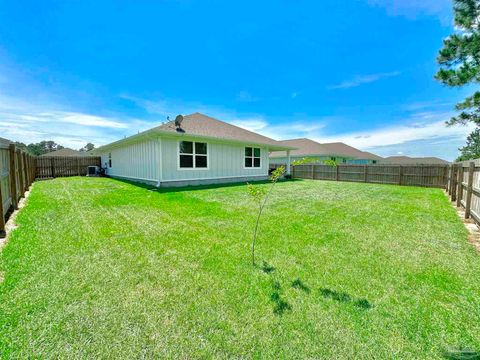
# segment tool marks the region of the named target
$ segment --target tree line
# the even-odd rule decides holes
[[[15,142],[16,147],[26,152],[31,155],[38,156],[55,151],[60,150],[66,148],[52,140],[45,140],[37,143],[33,143],[27,144],[20,142]],[[95,145],[91,143],[88,143],[83,147],[77,150],[83,152],[90,151],[94,149]]]

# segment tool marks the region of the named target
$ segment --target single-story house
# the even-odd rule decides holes
[[[383,158],[371,153],[362,151],[340,142],[332,143],[321,143],[305,138],[280,141],[283,145],[295,147],[296,149],[291,151],[291,161],[305,158],[312,159],[312,162],[317,163],[322,163],[328,160],[333,160],[340,164],[374,164]],[[270,163],[273,165],[281,165],[287,163],[287,159],[282,152],[272,152],[270,155]]]
[[[52,151],[41,155],[39,156],[46,157],[67,157],[86,156],[86,152],[82,152],[68,148],[63,148],[63,149]]]
[[[391,156],[383,159],[380,163],[386,164],[409,165],[447,165],[451,163],[438,157],[420,157],[398,156]]]
[[[151,129],[93,150],[96,154],[101,156],[102,164],[108,176],[147,183],[158,187],[179,186],[261,180],[267,179],[269,172],[269,153],[283,151],[288,160],[290,151],[295,148],[261,135],[199,113],[194,113],[166,123]]]

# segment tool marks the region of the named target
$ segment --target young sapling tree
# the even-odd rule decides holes
[[[270,176],[269,179],[271,183],[268,189],[262,186],[258,186],[247,183],[248,194],[252,197],[257,204],[258,208],[251,247],[252,261],[252,265],[255,266],[255,248],[258,232],[260,220],[263,210],[276,184],[281,177],[285,175],[286,171],[286,167],[282,165],[273,171]],[[307,159],[303,159],[292,162],[292,166],[304,164],[312,160]]]

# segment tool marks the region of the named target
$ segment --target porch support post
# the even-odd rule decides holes
[[[289,175],[291,174],[291,163],[290,150],[287,150],[287,163],[286,174]]]

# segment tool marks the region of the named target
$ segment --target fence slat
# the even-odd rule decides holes
[[[379,183],[401,185],[419,186],[445,188],[447,179],[445,175],[448,169],[448,165],[426,165],[422,166],[418,165],[389,165],[377,164],[367,165],[345,164],[334,166],[319,164],[294,165],[292,174],[294,178],[299,178],[321,180],[348,181],[370,183]]]
[[[5,225],[5,218],[3,206],[2,185],[1,187],[0,185],[0,238],[4,238],[6,236]]]
[[[23,158],[22,153],[20,149],[17,149],[17,154],[18,168],[19,188],[19,197],[20,199],[23,195],[24,191],[24,186],[23,167]]]
[[[463,184],[463,174],[464,170],[463,165],[461,165],[458,170],[457,181],[457,189],[456,194],[457,192],[456,199],[456,206],[459,207],[461,206],[461,202],[463,193],[462,182]]]
[[[87,166],[101,166],[101,158],[93,156],[55,157],[41,156],[36,158],[35,173],[35,177],[38,179],[44,179],[60,177],[75,176],[83,176],[87,175]]]
[[[473,189],[473,178],[475,170],[475,164],[474,162],[470,162],[468,174],[467,189],[466,199],[465,212],[465,217],[466,219],[470,218],[471,210],[471,205]]]
[[[451,201],[454,202],[456,201],[457,191],[457,174],[459,167],[459,165],[458,164],[454,164],[452,167],[452,185]]]
[[[16,149],[15,144],[10,144],[9,147],[9,156],[10,166],[9,170],[10,174],[10,185],[12,201],[12,205],[14,210],[18,209],[17,175],[17,164]]]

